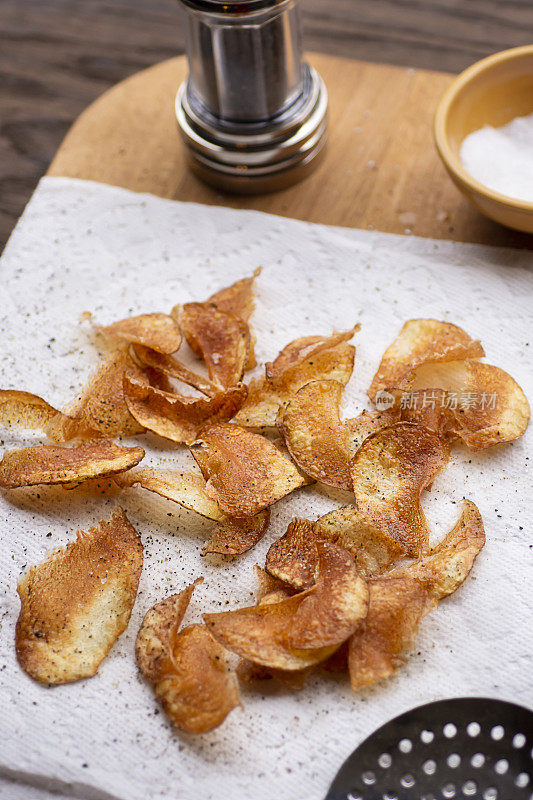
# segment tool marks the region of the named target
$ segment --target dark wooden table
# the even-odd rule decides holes
[[[74,118],[99,94],[114,83],[151,64],[184,51],[177,0],[0,0],[0,248],[5,242],[15,222]],[[347,57],[456,72],[490,52],[533,42],[533,0],[302,0],[307,48]]]

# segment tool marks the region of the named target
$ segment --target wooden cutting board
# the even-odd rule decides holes
[[[48,171],[49,175],[74,177],[98,181],[179,200],[259,210],[313,222],[489,244],[533,247],[533,237],[511,231],[484,218],[465,200],[451,182],[437,156],[432,137],[432,118],[439,99],[452,77],[448,74],[340,59],[328,55],[310,54],[309,59],[325,79],[330,99],[329,140],[326,155],[314,173],[300,184],[276,193],[253,197],[224,194],[203,184],[188,170],[174,115],[174,96],[188,69],[185,57],[176,57],[134,75],[109,90],[84,111],[68,133]]]

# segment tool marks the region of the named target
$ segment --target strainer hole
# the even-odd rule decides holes
[[[498,792],[496,788],[494,787],[489,787],[484,791],[483,796],[483,800],[497,800],[498,796]]]
[[[416,781],[413,775],[409,773],[407,773],[401,778],[400,782],[403,788],[410,788],[414,786]]]
[[[499,725],[492,727],[490,734],[492,739],[496,741],[498,741],[502,739],[505,733],[503,726]]]
[[[448,756],[447,761],[448,765],[452,768],[456,768],[460,765],[461,761],[461,759],[460,755],[456,753],[453,753]]]
[[[422,765],[422,768],[424,772],[428,775],[432,775],[436,772],[437,765],[435,761],[431,759],[428,759],[430,760],[426,760]]]
[[[452,723],[448,723],[444,726],[443,730],[444,736],[447,738],[452,738],[457,734],[457,730],[456,726]]]
[[[400,741],[398,745],[398,746],[401,752],[406,754],[411,752],[413,746],[411,740],[406,738],[405,738],[401,740]]]
[[[366,770],[362,775],[362,778],[363,782],[367,785],[373,785],[376,781],[376,776],[374,772],[370,770]]]
[[[347,800],[363,800],[363,798],[361,794],[355,794],[350,792],[347,796]]]
[[[454,784],[452,783],[446,783],[442,788],[442,794],[444,798],[454,798],[456,795],[456,788]]]
[[[421,732],[420,737],[421,741],[425,744],[430,744],[434,739],[434,733],[431,731],[426,729]]]
[[[517,775],[515,779],[515,785],[519,788],[524,788],[530,783],[530,777],[528,773],[522,772]]]
[[[420,800],[436,800],[436,798],[434,794],[430,793],[429,794],[425,794],[421,796]]]
[[[467,728],[467,732],[470,737],[474,737],[478,736],[481,730],[480,724],[474,721],[468,724]]]
[[[472,756],[470,761],[471,765],[475,768],[480,768],[484,765],[485,761],[485,756],[481,753],[477,753]]]
[[[390,754],[386,753],[382,753],[378,759],[378,765],[384,769],[388,769],[391,766],[392,762],[392,758]]]
[[[468,780],[463,784],[462,789],[463,795],[470,797],[475,795],[477,791],[477,786],[476,782],[472,780]]]
[[[399,800],[398,796],[396,793],[392,792],[387,792],[382,795],[382,800]]]
[[[517,749],[521,748],[525,745],[526,741],[526,737],[521,733],[517,733],[513,738],[512,743],[513,747]]]
[[[508,770],[509,766],[509,762],[505,759],[499,759],[495,764],[494,768],[497,773],[501,775],[505,774]]]

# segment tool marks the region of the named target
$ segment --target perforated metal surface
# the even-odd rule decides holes
[[[325,800],[448,800],[452,798],[469,798],[473,800],[533,800],[533,712],[511,703],[483,698],[460,698],[430,703],[409,711],[387,723],[366,739],[346,761],[335,779]]]

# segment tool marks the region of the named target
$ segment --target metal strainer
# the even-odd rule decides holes
[[[408,711],[385,724],[366,739],[345,762],[334,781],[325,800],[439,800],[451,798],[469,798],[473,800],[533,800],[533,712],[512,703],[484,698],[459,698],[430,703]]]

